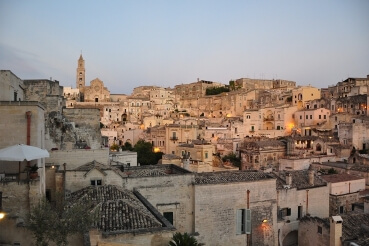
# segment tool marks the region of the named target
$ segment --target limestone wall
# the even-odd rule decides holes
[[[76,168],[87,163],[95,160],[96,161],[104,164],[108,164],[109,156],[109,148],[104,148],[102,149],[77,149],[65,151],[59,150],[54,151],[50,151],[50,158],[46,158],[46,162],[51,164],[60,165],[60,169],[63,170],[63,164],[66,163],[66,169],[71,170]]]
[[[94,169],[90,171],[67,171],[65,177],[66,181],[65,188],[66,193],[68,193],[76,191],[89,186],[91,185],[91,180],[100,180],[102,181],[102,185],[111,185],[122,186],[122,178],[116,173],[110,170],[104,170],[104,173],[97,170],[98,169]]]
[[[86,142],[88,146],[92,149],[99,149],[101,146],[100,120],[100,113],[98,109],[81,109],[69,108],[67,109],[63,109],[63,114],[70,122],[74,122],[75,130],[78,137],[77,141],[81,140]]]
[[[92,230],[89,234],[90,238],[90,245],[109,246],[133,246],[131,245],[140,246],[167,246],[172,236],[173,232],[164,231],[152,232],[137,234],[130,233],[113,235],[104,235],[96,230]]]
[[[23,81],[14,74],[9,70],[0,70],[0,101],[14,101],[14,99],[16,99],[15,101],[19,101],[17,100],[23,101],[24,99],[24,95],[23,90],[21,86],[23,87]],[[15,94],[16,93],[17,98],[15,98]]]
[[[138,191],[161,213],[166,212],[173,212],[174,222],[174,227],[181,232],[193,232],[194,196],[194,190],[192,185],[193,179],[192,173],[187,175],[172,175],[156,177],[128,178],[123,179],[123,187],[130,190],[136,189]]]
[[[276,184],[274,179],[265,181],[251,182],[234,183],[211,185],[195,185],[195,232],[199,233],[198,240],[209,245],[246,245],[246,234],[236,235],[236,209],[247,209],[247,190],[250,190],[250,206],[252,218],[251,222],[252,226],[252,233],[251,235],[252,245],[277,245],[277,238],[276,191]],[[268,223],[262,223],[262,219],[268,219]]]
[[[330,232],[329,225],[322,223],[322,219],[312,218],[306,218],[308,219],[304,219],[304,221],[300,223],[298,233],[298,245],[301,246],[310,246],[314,245],[318,246],[329,245],[330,239]],[[318,233],[318,227],[321,227],[322,231],[321,233]]]
[[[357,192],[353,193],[344,195],[330,195],[329,200],[329,210],[330,216],[332,216],[340,214],[345,214],[351,212],[353,209],[351,204],[359,202],[359,193]],[[343,209],[343,213],[340,212],[340,207],[344,208]]]

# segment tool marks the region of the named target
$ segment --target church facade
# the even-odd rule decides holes
[[[78,88],[80,92],[80,101],[83,102],[110,102],[110,92],[104,85],[103,81],[98,78],[95,79],[90,82],[90,86],[86,86],[85,81],[85,61],[83,58],[81,53],[78,63],[76,74],[76,88]]]

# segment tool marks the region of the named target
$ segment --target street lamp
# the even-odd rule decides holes
[[[1,208],[0,210],[0,220],[4,218],[5,217],[5,213]]]

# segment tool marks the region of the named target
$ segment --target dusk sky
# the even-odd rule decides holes
[[[326,1],[233,1],[200,0],[194,1],[142,1],[138,0],[126,1],[94,1],[90,0],[38,1],[12,1],[0,0],[0,70],[10,70],[21,79],[51,79],[60,81],[61,85],[75,87],[77,61],[81,52],[85,60],[87,85],[95,78],[101,79],[112,94],[122,93],[131,94],[133,88],[144,85],[154,85],[164,87],[173,87],[178,84],[195,82],[197,78],[228,84],[230,79],[246,78],[283,79],[296,81],[298,85],[312,85],[320,88],[335,84],[349,77],[366,77],[369,72],[369,1],[344,0]]]

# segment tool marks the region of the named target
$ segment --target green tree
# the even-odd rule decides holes
[[[133,149],[133,147],[131,143],[129,142],[125,142],[123,146],[121,146],[122,150],[127,150],[132,151]]]
[[[216,95],[224,92],[228,92],[230,91],[228,87],[210,87],[206,89],[206,95]]]
[[[116,144],[114,144],[110,146],[110,150],[115,151],[119,151],[119,146]]]
[[[196,238],[193,237],[193,236],[186,233],[182,234],[179,232],[175,232],[177,233],[173,234],[172,238],[168,245],[169,246],[202,246],[205,244],[199,243],[197,242]]]
[[[53,206],[50,202],[45,199],[41,200],[38,204],[31,209],[28,225],[28,229],[33,232],[36,241],[36,245],[41,246],[46,246],[50,240],[59,246],[68,244],[67,236],[79,233],[83,234],[88,231],[97,217],[97,213],[93,212],[89,203],[83,203],[67,204],[61,197],[59,194],[55,205]]]
[[[233,165],[237,167],[240,167],[241,165],[241,160],[240,158],[235,155],[237,154],[231,153],[230,154],[223,156],[222,159],[224,162],[228,160],[231,162],[232,162]]]
[[[162,152],[156,152],[158,153],[153,152],[153,148],[152,144],[141,139],[135,144],[134,149],[137,153],[137,160],[140,165],[153,165],[158,163],[158,162],[161,158],[163,154]]]
[[[230,80],[229,83],[229,87],[231,90],[235,90],[236,89],[235,85],[235,81],[234,80]]]

